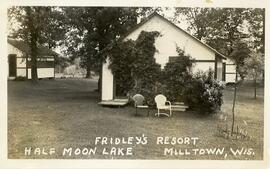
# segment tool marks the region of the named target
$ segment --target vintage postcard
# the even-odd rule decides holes
[[[269,116],[267,112],[269,103],[269,44],[269,3],[265,1],[230,1],[218,2],[214,0],[169,2],[133,2],[129,3],[120,1],[110,2],[90,2],[80,1],[56,2],[14,1],[1,3],[1,49],[2,53],[1,66],[1,139],[2,146],[0,168],[218,168],[254,168],[263,169],[269,167]]]

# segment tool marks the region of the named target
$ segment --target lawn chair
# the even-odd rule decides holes
[[[167,101],[167,99],[164,95],[160,94],[156,96],[155,99],[156,104],[158,111],[159,112],[154,115],[157,115],[159,117],[161,115],[165,115],[169,117],[171,116],[172,112],[171,102],[169,101]],[[169,114],[167,113],[160,113],[160,110],[169,110]],[[168,103],[167,105],[165,104]]]
[[[136,114],[135,114],[137,117],[137,109],[140,108],[144,109],[148,109],[148,117],[149,115],[149,106],[144,104],[145,100],[145,98],[140,94],[135,94],[132,98],[134,102],[134,105],[136,109]]]

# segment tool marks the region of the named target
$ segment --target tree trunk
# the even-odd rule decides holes
[[[233,102],[232,113],[232,121],[231,136],[232,136],[234,130],[235,118],[235,106],[236,100],[237,86],[238,72],[237,70],[236,73],[235,79],[234,92]]]
[[[100,65],[98,72],[99,70],[99,72],[98,87],[97,85],[98,89],[97,90],[100,94],[99,93],[100,99],[101,101],[102,97],[102,82],[103,84],[102,79],[102,71],[103,73],[102,68],[103,67],[101,63],[101,67]]]
[[[102,91],[101,90],[101,78],[102,74],[99,75],[98,84],[98,92]]]
[[[100,59],[99,62],[100,66],[99,67],[99,72],[98,87],[98,91],[100,94],[100,99],[102,99],[102,82],[103,84],[102,80],[102,76],[103,70],[102,72],[103,68],[103,59]],[[106,44],[99,43],[99,49],[100,47],[99,51],[103,50],[105,48]],[[100,36],[103,37],[105,38],[105,36]]]
[[[103,84],[102,79],[102,68],[99,73],[98,86],[98,91],[100,94],[99,93],[100,99],[101,101],[102,97],[102,82]]]
[[[86,69],[86,78],[91,78],[91,70],[89,64]]]
[[[265,77],[265,71],[263,69],[262,74],[262,84],[264,87]]]
[[[37,46],[38,34],[38,30],[35,28],[33,20],[33,16],[34,14],[31,8],[32,7],[27,7],[26,10],[28,20],[28,24],[30,33],[30,42],[31,60],[31,78],[33,82],[37,82],[38,78],[37,69]]]
[[[36,37],[32,37],[31,40],[31,48],[30,46],[31,50],[31,77],[32,81],[37,82],[38,78],[37,69],[37,50]],[[31,36],[36,36],[34,35],[33,35]]]
[[[256,90],[257,86],[257,72],[255,70],[254,83],[254,99],[256,99],[256,98],[257,88]]]

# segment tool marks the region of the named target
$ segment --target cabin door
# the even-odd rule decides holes
[[[8,55],[9,70],[9,77],[16,77],[16,68],[17,70],[16,63],[16,55],[15,54],[12,54]]]

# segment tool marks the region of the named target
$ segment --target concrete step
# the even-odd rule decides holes
[[[186,111],[187,107],[188,108],[190,107],[186,106],[184,102],[174,102],[171,107],[172,107],[172,110],[175,111]]]
[[[172,108],[172,111],[182,111],[183,112],[187,110],[184,108]]]
[[[185,105],[184,102],[174,102],[171,104],[176,105]]]
[[[185,109],[190,108],[188,106],[184,105],[171,105],[172,108],[180,108]]]

